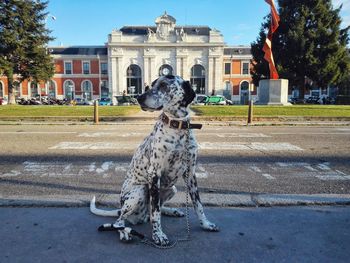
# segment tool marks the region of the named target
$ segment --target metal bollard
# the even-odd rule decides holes
[[[253,101],[251,100],[249,100],[248,114],[248,118],[247,125],[250,124],[252,124],[253,112]]]
[[[94,103],[94,124],[97,124],[95,125],[99,124],[99,120],[98,105],[98,100],[95,100]]]

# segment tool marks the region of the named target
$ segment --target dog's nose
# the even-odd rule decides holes
[[[144,93],[142,94],[138,96],[137,95],[137,100],[139,104],[143,103],[144,102],[146,98],[146,94]]]

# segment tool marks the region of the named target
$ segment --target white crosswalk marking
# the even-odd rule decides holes
[[[244,138],[261,138],[272,137],[267,135],[266,135],[262,133],[220,133],[215,135],[221,138],[237,138],[235,137]]]
[[[219,142],[213,143],[211,142],[203,142],[199,143],[199,149],[206,150],[243,150],[247,151],[251,150],[268,151],[302,151],[303,149],[297,146],[293,145],[289,143],[263,143],[259,142],[245,143],[241,143]]]
[[[302,151],[303,149],[297,146],[293,145],[289,143],[263,143],[259,142],[245,143],[217,142],[218,143],[208,142],[202,142],[198,144],[199,149],[206,150],[235,150],[242,151],[240,150],[248,151],[252,151],[256,150],[261,151]],[[59,149],[66,150],[74,149],[79,150],[94,150],[117,149],[121,149],[128,150],[135,149],[138,145],[138,143],[124,142],[113,143],[109,142],[61,142],[56,145],[49,148],[50,149],[55,150]]]
[[[272,180],[277,179],[269,174],[263,173],[262,176],[269,180]]]
[[[341,181],[350,180],[350,174],[340,170],[332,168],[331,164],[327,162],[319,163],[295,162],[288,162],[262,163],[252,162],[250,163],[200,163],[197,165],[196,174],[198,178],[203,180],[212,179],[223,177],[242,177],[243,181],[245,176],[253,176],[262,177],[269,181],[274,180],[280,180],[287,177],[296,178],[315,178],[324,181],[333,181],[337,180]],[[129,162],[117,162],[108,160],[103,162],[95,162],[83,164],[79,163],[63,162],[42,162],[26,161],[16,167],[11,167],[8,171],[0,170],[0,178],[4,178],[24,176],[47,177],[63,178],[85,176],[94,176],[104,178],[117,176],[123,179],[129,168]]]

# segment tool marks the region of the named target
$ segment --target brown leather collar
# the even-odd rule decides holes
[[[170,128],[177,129],[185,129],[183,130],[190,129],[200,129],[202,128],[202,124],[192,124],[188,121],[175,120],[171,119],[164,113],[162,113],[161,118],[161,119],[165,124],[169,125]]]

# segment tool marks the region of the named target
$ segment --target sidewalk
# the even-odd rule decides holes
[[[254,116],[250,126],[350,126],[350,117],[316,117],[286,116],[264,117]],[[37,117],[16,117],[0,116],[0,125],[36,124],[50,124],[61,125],[59,124],[67,125],[84,124],[88,125],[93,124],[93,116],[88,117],[84,116],[65,116],[49,117],[45,116]],[[135,125],[146,124],[154,124],[160,113],[159,111],[151,112],[140,111],[138,113],[127,116],[100,116],[99,120],[101,124],[112,125],[135,124]],[[219,116],[215,117],[203,116],[198,116],[191,110],[191,122],[199,122],[205,125],[222,126],[243,126],[247,125],[247,117],[243,116]]]
[[[350,207],[334,206],[336,207],[299,207],[247,208],[206,208],[208,218],[220,226],[221,231],[217,233],[205,232],[200,229],[192,210],[190,209],[191,241],[180,243],[172,249],[162,250],[147,246],[136,241],[126,244],[120,242],[117,234],[113,232],[98,232],[97,227],[101,224],[108,222],[113,222],[113,218],[105,218],[92,215],[87,208],[0,208],[0,220],[2,224],[0,231],[1,240],[0,245],[0,261],[5,263],[10,262],[162,262],[292,262],[348,262],[350,255]],[[162,222],[164,230],[171,240],[177,235],[182,238],[186,234],[185,219],[163,217]],[[135,226],[136,230],[149,236],[150,232],[149,224]]]

